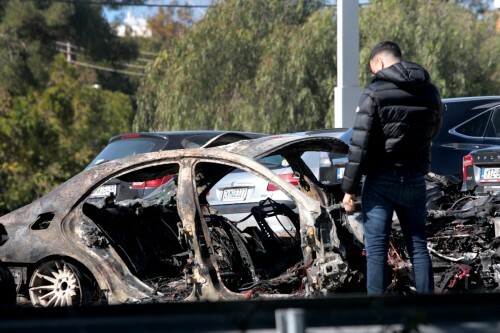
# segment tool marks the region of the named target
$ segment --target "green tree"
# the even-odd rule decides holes
[[[332,11],[322,10],[322,2],[311,0],[293,1],[271,0],[247,1],[229,0],[213,5],[202,20],[198,22],[179,40],[169,50],[162,53],[149,70],[147,78],[143,83],[138,98],[139,111],[135,123],[136,129],[148,129],[153,121],[159,129],[210,128],[275,132],[324,126],[331,98],[331,91],[325,92],[323,83],[332,81],[335,71],[330,44],[334,44],[335,28],[331,20]],[[318,92],[327,95],[317,96]]]
[[[169,8],[160,7],[155,15],[151,16],[147,21],[148,27],[152,31],[151,45],[152,51],[158,51],[161,49],[169,48],[173,40],[186,31],[193,23],[193,12],[190,8],[182,7],[167,7]],[[170,4],[176,5],[180,2],[174,1]]]
[[[151,65],[138,93],[138,112],[134,121],[134,129],[174,129],[207,128],[259,131],[273,133],[321,128],[333,125],[333,88],[336,83],[336,27],[334,10],[323,7],[320,1],[265,1],[225,0],[208,9],[206,16],[192,27]],[[411,1],[374,0],[360,9],[361,85],[368,83],[371,74],[367,66],[369,53],[372,47],[381,40],[391,39],[401,44],[406,58],[423,64],[429,71],[444,97],[497,94],[499,90],[498,60],[499,36],[495,30],[496,14],[484,12],[478,14],[485,5],[486,1],[444,0]]]
[[[132,114],[130,98],[122,93],[93,88],[92,82],[85,81],[90,75],[84,75],[74,66],[67,64],[61,55],[50,68],[51,72],[47,89],[41,90],[33,90],[25,96],[14,97],[10,102],[10,108],[0,116],[0,132],[1,144],[0,163],[1,167],[0,178],[3,182],[0,191],[0,212],[5,212],[32,201],[80,171],[101,150],[112,135],[129,130]]]
[[[80,47],[79,51],[82,56],[93,61],[102,61],[119,68],[119,61],[134,59],[139,55],[136,43],[129,39],[121,39],[116,36],[103,16],[102,5],[79,2],[26,1],[16,0],[5,0],[0,2],[0,85],[14,96],[25,95],[31,88],[43,88],[48,79],[49,75],[47,68],[61,47],[57,42],[69,42]],[[118,81],[115,74],[98,73],[103,87],[115,90],[115,86],[124,81],[122,76]]]
[[[132,118],[132,104],[129,96],[114,91],[125,91],[130,94],[134,94],[137,84],[134,80],[115,73],[101,72],[68,65],[62,56],[54,60],[61,50],[60,42],[67,42],[79,46],[77,60],[122,69],[121,63],[137,58],[138,52],[137,43],[131,39],[117,37],[103,15],[103,6],[97,2],[75,2],[6,0],[0,2],[0,179],[0,213],[6,212],[35,199],[81,170],[106,143],[110,136],[129,130]],[[125,0],[121,3],[142,3],[143,1]],[[95,89],[93,83],[98,83],[105,89]]]
[[[468,8],[477,14],[483,14],[488,11],[489,11],[493,2],[493,0],[441,0],[444,2],[450,2],[462,5],[463,7]]]
[[[370,49],[381,40],[394,40],[400,44],[405,58],[422,64],[427,68],[444,97],[452,97],[496,94],[500,91],[498,54],[500,49],[500,37],[495,30],[496,15],[478,17],[472,10],[449,1],[432,0],[414,1],[408,0],[394,1],[372,0],[370,5],[363,9],[360,16],[361,52],[361,61],[362,66],[361,82],[367,82],[371,74],[367,66]]]

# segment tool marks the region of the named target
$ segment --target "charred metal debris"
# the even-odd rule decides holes
[[[339,195],[337,187],[326,188],[331,204],[316,221],[314,228],[300,230],[298,214],[286,206],[268,199],[251,209],[251,213],[257,222],[255,227],[239,230],[234,223],[208,211],[204,218],[210,238],[200,234],[195,236],[203,240],[200,248],[203,257],[214,258],[218,267],[217,274],[225,287],[218,290],[242,295],[244,299],[259,297],[303,297],[327,294],[333,292],[364,292],[365,264],[362,227],[359,214],[345,215],[337,199]],[[427,178],[428,200],[427,226],[428,230],[428,246],[433,262],[437,293],[472,290],[497,291],[500,281],[500,264],[499,249],[500,218],[497,213],[500,202],[497,192],[483,196],[476,196],[472,193],[461,193],[458,189],[459,183],[456,179],[429,174]],[[194,269],[192,253],[184,237],[186,233],[175,213],[175,196],[171,196],[170,203],[157,205],[143,202],[136,202],[129,206],[105,205],[93,219],[107,234],[108,238],[122,244],[119,248],[136,248],[128,256],[134,273],[155,288],[161,300],[178,301],[186,299],[191,294],[191,287],[199,277]],[[411,275],[412,268],[405,250],[397,219],[395,219],[388,259],[392,276],[391,293],[411,294],[415,292]],[[279,236],[268,225],[265,218],[282,215],[288,217],[300,232],[288,232]],[[120,220],[120,230],[112,230],[113,220]],[[99,237],[95,237],[95,246],[107,246]],[[123,221],[133,221],[132,226],[123,229]],[[318,264],[315,253],[321,253],[322,266]],[[307,249],[323,243],[323,248]],[[206,270],[206,267],[197,267],[198,270]],[[231,298],[230,293],[221,298]],[[137,239],[149,240],[141,243]],[[318,243],[313,237],[320,238]]]
[[[499,254],[500,238],[500,218],[499,214],[500,202],[499,192],[478,196],[471,192],[459,192],[460,181],[452,177],[444,177],[430,173],[427,177],[428,206],[427,217],[427,225],[428,247],[432,258],[435,278],[436,293],[475,291],[498,291],[500,280],[500,258]],[[393,270],[393,284],[396,290],[408,292],[412,289],[411,282],[411,275],[406,274],[412,269],[408,263],[406,254],[402,247],[402,236],[396,225],[388,258]],[[403,281],[407,286],[401,286]]]

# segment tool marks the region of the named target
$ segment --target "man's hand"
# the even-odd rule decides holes
[[[345,193],[342,203],[346,212],[351,213],[355,211],[355,206],[354,201],[355,195],[351,194]]]

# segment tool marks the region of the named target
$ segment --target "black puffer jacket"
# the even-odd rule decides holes
[[[438,90],[431,82],[428,72],[418,64],[410,62],[400,62],[382,70],[376,73],[371,84],[362,92],[353,129],[348,156],[349,161],[345,170],[342,186],[344,192],[352,194],[356,193],[362,175],[378,173],[386,171],[417,172],[428,174],[430,166],[430,150],[431,142],[438,134],[441,123],[442,104]]]

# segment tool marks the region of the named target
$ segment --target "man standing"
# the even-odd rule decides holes
[[[385,41],[375,45],[370,55],[370,67],[374,76],[372,82],[361,95],[352,134],[346,167],[342,184],[342,188],[345,193],[343,204],[347,212],[354,211],[354,197],[362,176],[366,175],[363,185],[361,202],[364,224],[365,245],[367,256],[367,290],[369,295],[385,293],[388,284],[387,269],[387,256],[393,213],[397,214],[407,249],[413,268],[415,282],[418,293],[432,293],[434,288],[432,265],[428,251],[425,230],[426,204],[426,191],[424,175],[428,173],[430,168],[430,148],[432,139],[436,137],[440,129],[442,106],[438,89],[432,84],[428,72],[420,65],[402,60],[401,50],[395,42]]]

